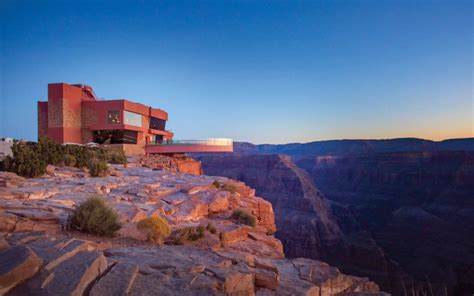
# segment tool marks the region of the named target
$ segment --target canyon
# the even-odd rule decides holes
[[[387,295],[371,280],[342,273],[339,269],[319,260],[307,258],[286,258],[281,241],[273,235],[277,229],[272,203],[255,195],[255,190],[244,183],[227,178],[201,175],[198,163],[190,159],[178,161],[160,157],[154,160],[146,159],[134,160],[125,167],[121,165],[109,165],[109,175],[102,177],[91,177],[87,170],[68,167],[48,166],[46,176],[28,179],[9,172],[0,172],[0,294],[5,295],[262,295]],[[118,215],[121,227],[116,237],[99,237],[68,228],[68,222],[74,209],[91,196],[100,196]],[[154,215],[164,218],[170,224],[171,234],[159,245],[146,241],[146,235],[137,228],[137,222]],[[195,240],[178,240],[180,230],[209,225],[216,231],[205,231],[202,238]],[[255,227],[237,222],[233,215],[236,209],[244,210],[256,217]],[[339,230],[335,225],[327,227],[327,237],[337,237]],[[327,205],[311,201],[313,208]],[[316,222],[322,228],[328,221]]]
[[[362,276],[368,276],[379,284],[385,290],[397,295],[413,288],[422,291],[432,291],[436,295],[470,295],[474,289],[474,234],[473,230],[474,192],[474,139],[465,139],[437,142],[415,139],[396,139],[392,140],[361,140],[327,141],[304,144],[270,145],[255,145],[248,143],[237,143],[234,155],[199,155],[205,174],[228,176],[245,182],[256,189],[258,195],[273,203],[278,230],[275,236],[282,240],[287,255],[291,257],[304,256],[325,261],[340,268],[344,272]]]

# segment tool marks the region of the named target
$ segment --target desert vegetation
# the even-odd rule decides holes
[[[239,223],[251,226],[251,227],[255,227],[257,224],[257,217],[243,209],[235,209],[233,212],[232,217],[237,220],[237,223]]]
[[[114,209],[106,205],[104,199],[98,195],[93,195],[80,205],[73,213],[68,224],[69,228],[100,236],[113,236],[122,227],[118,221],[118,216]]]
[[[45,137],[41,137],[37,143],[33,142],[15,141],[11,149],[13,156],[7,156],[0,165],[0,169],[12,172],[25,177],[37,177],[43,175],[46,171],[46,165],[52,165],[59,166],[63,165],[81,168],[88,167],[90,170],[92,165],[99,176],[103,174],[104,163],[120,164],[127,165],[127,159],[123,151],[116,149],[108,149],[88,147],[80,145],[64,145],[58,144]]]
[[[176,235],[174,239],[175,243],[178,244],[182,244],[186,241],[196,241],[203,238],[205,236],[205,232],[207,231],[212,234],[216,234],[217,230],[215,226],[211,223],[208,223],[206,226],[202,225],[200,225],[196,227],[186,227],[179,230]]]
[[[164,218],[157,216],[153,216],[151,217],[145,218],[141,220],[137,223],[137,227],[140,231],[144,232],[148,240],[154,243],[161,244],[163,239],[169,236],[171,232],[170,227],[168,223]]]
[[[89,161],[88,166],[91,176],[96,177],[103,177],[107,175],[108,173],[108,166],[106,161],[97,159],[98,158],[94,158]]]

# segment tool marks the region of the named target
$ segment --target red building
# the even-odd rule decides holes
[[[59,143],[76,143],[83,144],[92,142],[121,148],[128,154],[160,153],[167,154],[175,154],[191,152],[233,152],[232,141],[227,139],[219,139],[199,141],[173,141],[173,133],[166,130],[166,123],[168,119],[168,112],[126,100],[98,100],[90,86],[78,84],[55,83],[48,85],[48,102],[38,102],[38,135],[47,137]]]

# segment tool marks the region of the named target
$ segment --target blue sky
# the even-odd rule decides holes
[[[215,137],[230,137],[236,140],[263,143],[304,142],[323,139],[417,137],[437,139],[474,136],[473,109],[473,1],[200,1],[4,1],[0,1],[1,48],[0,57],[0,136],[36,139],[36,101],[47,99],[47,84],[53,82],[82,83],[91,85],[98,96],[110,99],[130,99],[168,111],[170,116],[168,126],[179,140]]]

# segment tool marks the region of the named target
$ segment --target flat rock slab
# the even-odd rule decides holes
[[[81,252],[70,259],[62,263],[52,270],[52,271],[41,287],[46,290],[48,295],[83,295],[84,292],[89,284],[93,281],[107,269],[107,261],[101,252]]]
[[[105,274],[93,287],[90,292],[89,296],[95,296],[112,295],[116,296],[125,295],[129,295],[131,287],[137,275],[138,271],[138,266],[134,264],[130,263],[123,262],[119,262],[112,267],[110,271]]]
[[[34,275],[39,269],[43,261],[33,252],[28,247],[21,245],[15,245],[0,252],[0,295],[2,295],[15,286]]]

